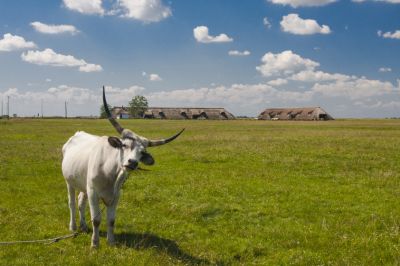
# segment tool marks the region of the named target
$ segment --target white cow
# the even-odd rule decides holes
[[[80,130],[64,144],[62,151],[63,155],[62,168],[63,175],[67,183],[70,214],[70,219],[69,228],[73,231],[77,230],[75,218],[76,209],[75,202],[75,190],[80,191],[78,198],[78,204],[80,216],[80,230],[87,232],[88,228],[85,219],[85,209],[87,198],[89,201],[91,219],[93,226],[92,243],[92,247],[99,247],[99,227],[101,219],[101,210],[99,204],[101,199],[107,207],[107,241],[112,246],[115,242],[113,231],[114,227],[116,206],[118,202],[120,189],[131,170],[135,170],[138,166],[139,161],[147,165],[154,165],[154,159],[146,150],[147,147],[157,146],[165,144],[177,138],[184,130],[169,138],[160,140],[149,140],[143,137],[137,135],[128,129],[123,129],[111,115],[105,97],[105,92],[103,86],[103,103],[110,122],[116,129],[121,134],[121,138],[113,137],[91,135]]]

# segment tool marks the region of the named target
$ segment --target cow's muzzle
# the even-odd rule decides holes
[[[137,169],[138,165],[138,161],[129,159],[128,162],[127,166],[126,164],[125,167],[126,168],[129,170],[133,170]]]

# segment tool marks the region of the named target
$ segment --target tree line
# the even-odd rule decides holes
[[[148,108],[148,103],[147,99],[143,96],[139,95],[133,97],[129,103],[128,108],[129,114],[130,112],[131,117],[136,118],[143,118],[144,115]],[[100,110],[100,118],[107,118],[107,114],[106,114],[104,105],[101,105]],[[112,111],[112,106],[108,104],[108,109]]]

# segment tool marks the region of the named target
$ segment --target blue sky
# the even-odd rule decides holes
[[[184,106],[225,107],[234,114],[255,116],[267,107],[321,106],[335,117],[400,117],[400,0],[381,1],[303,0],[181,0],[177,1],[149,0],[43,0],[39,1],[3,0],[0,4],[0,96],[4,103],[9,95],[11,100],[11,113],[29,116],[40,113],[42,101],[45,115],[64,115],[64,101],[68,101],[70,115],[97,115],[99,111],[101,86],[107,85],[110,104],[125,106],[135,94],[145,95],[152,106]]]

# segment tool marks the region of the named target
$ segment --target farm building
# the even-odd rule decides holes
[[[235,116],[223,108],[195,108],[163,107],[149,107],[144,114],[143,118],[152,119],[201,119],[222,120],[226,120],[235,119]],[[113,116],[117,118],[130,118],[129,111],[127,107],[113,107],[112,112]]]
[[[275,108],[265,109],[258,117],[258,119],[263,120],[331,120],[335,119],[324,110],[320,107],[305,107],[303,108]]]
[[[119,119],[126,119],[131,117],[128,107],[121,106],[123,107],[113,107],[111,111],[113,117]]]

